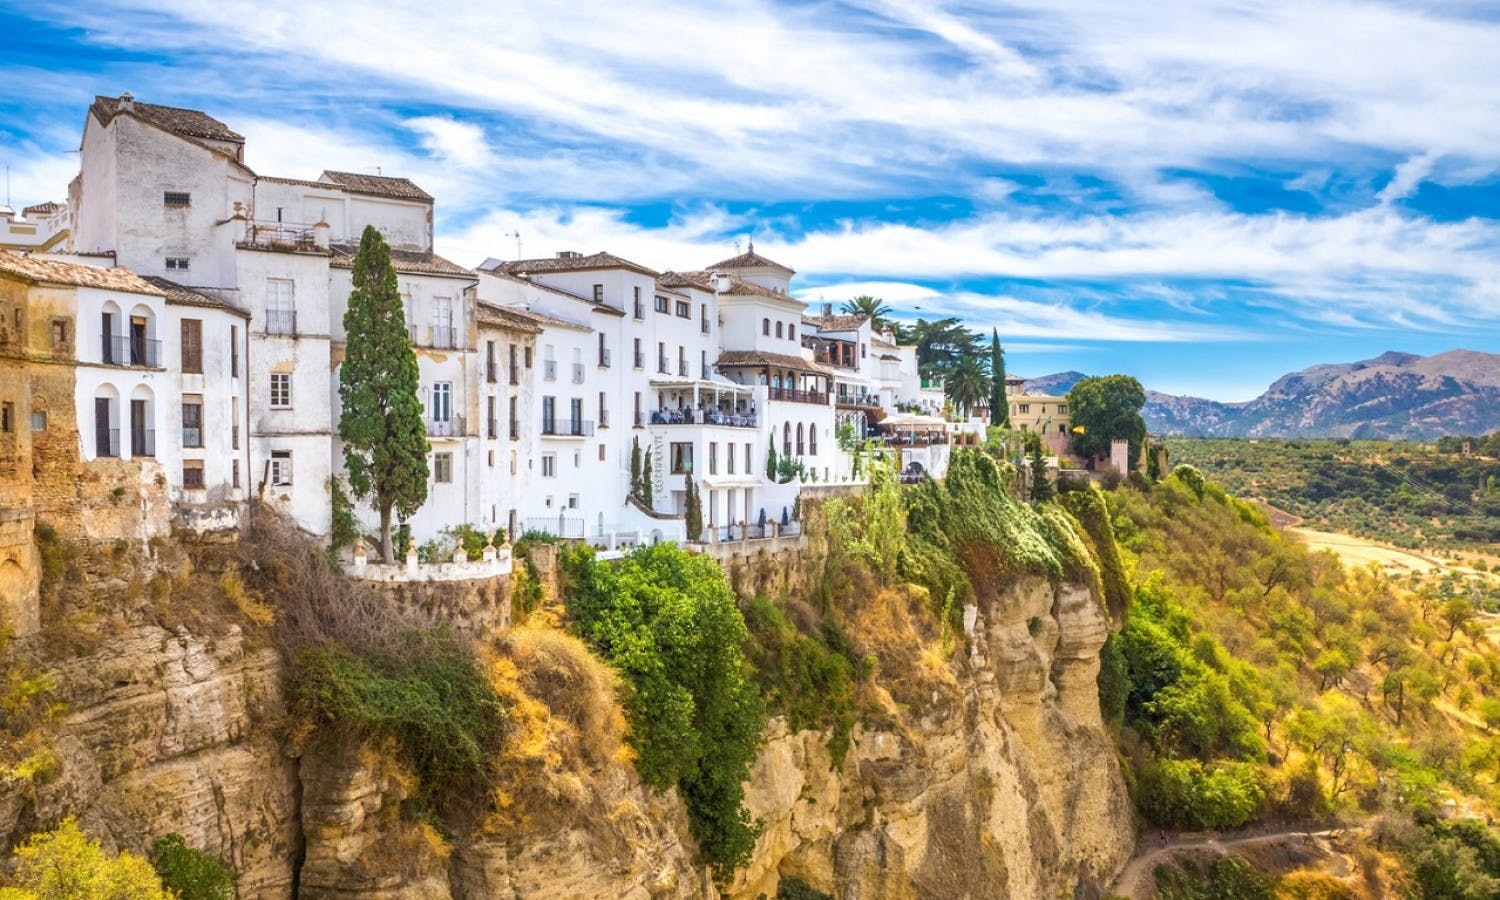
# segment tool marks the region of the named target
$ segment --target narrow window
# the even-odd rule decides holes
[[[182,478],[183,488],[189,490],[201,490],[205,488],[204,469],[203,460],[184,460],[183,465]]]
[[[291,373],[272,373],[270,377],[270,404],[272,408],[283,409],[291,407]]]
[[[271,484],[279,486],[288,486],[292,484],[292,456],[291,451],[272,451],[271,466]]]
[[[182,404],[182,446],[189,448],[203,448],[203,408],[201,395],[183,395]]]
[[[778,321],[775,326],[776,338],[783,338],[783,322]]]
[[[770,323],[768,318],[763,318],[763,335],[768,336],[770,335]]]
[[[602,303],[604,300],[604,284],[594,284],[592,289],[593,295],[593,300],[597,303]]]
[[[452,382],[439,382],[434,384],[432,399],[432,418],[434,422],[448,422],[451,418],[452,394]]]
[[[266,303],[267,308],[266,333],[292,335],[296,333],[296,317],[294,299],[294,282],[289,279],[267,278]]]
[[[433,470],[435,483],[452,483],[452,452],[444,452],[434,454],[434,465]]]
[[[239,348],[238,325],[231,325],[231,346],[230,361],[231,377],[239,378]]]
[[[181,371],[185,374],[202,374],[203,370],[202,351],[202,321],[195,319],[182,319],[181,324]]]

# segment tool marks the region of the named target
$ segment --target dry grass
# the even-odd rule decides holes
[[[483,652],[481,660],[497,693],[510,710],[504,747],[496,761],[495,813],[484,823],[487,830],[539,825],[573,816],[598,799],[595,784],[608,767],[629,761],[624,714],[616,699],[616,676],[577,639],[544,623],[548,616],[533,616],[530,624],[511,630]]]

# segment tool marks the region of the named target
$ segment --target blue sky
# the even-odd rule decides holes
[[[1314,363],[1365,358],[1393,349],[1426,354],[1461,347],[1500,353],[1500,16],[1486,4],[1157,0],[1146,5],[1097,0],[798,2],[487,3],[481,11],[449,0],[372,4],[175,0],[42,3],[0,3],[0,160],[9,165],[14,205],[64,197],[87,104],[96,92],[206,110],[247,136],[247,162],[260,173],[311,178],[326,167],[409,175],[438,198],[438,250],[464,264],[514,255],[518,232],[525,256],[608,249],[659,269],[705,266],[753,236],[758,250],[798,269],[801,296],[838,302],[862,291],[886,298],[903,318],[957,314],[982,331],[999,328],[1012,371],[1132,372],[1153,389],[1246,400],[1282,373]]]

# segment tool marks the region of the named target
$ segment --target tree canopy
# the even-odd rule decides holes
[[[974,407],[986,401],[990,395],[992,380],[986,369],[981,357],[977,355],[961,357],[957,363],[945,377],[944,388],[948,399],[957,410],[966,415],[970,413]]]
[[[1005,428],[1009,428],[1008,409],[1005,388],[1005,376],[1004,351],[999,341],[997,329],[992,329],[990,348],[990,377],[991,381],[989,407],[990,411],[990,425]]]
[[[950,317],[934,321],[919,319],[915,325],[901,328],[897,338],[903,343],[916,345],[920,373],[923,378],[947,378],[963,359],[969,357],[981,357],[983,350],[980,335],[965,328],[959,319]]]
[[[891,327],[893,323],[890,317],[892,310],[890,306],[882,300],[868,295],[859,295],[845,302],[842,307],[842,312],[847,315],[856,315],[871,319],[872,327],[877,333]]]
[[[1111,442],[1115,440],[1128,440],[1130,444],[1130,460],[1138,459],[1147,428],[1140,412],[1145,402],[1145,391],[1138,380],[1131,376],[1117,375],[1083,378],[1068,393],[1069,414],[1075,427],[1082,426],[1082,433],[1075,432],[1072,439],[1072,451],[1080,457],[1108,456]]]
[[[353,263],[353,287],[343,322],[348,341],[339,375],[339,390],[342,406],[339,428],[351,490],[359,499],[371,499],[380,517],[381,554],[386,563],[392,563],[391,528],[392,511],[405,520],[426,501],[429,447],[423,420],[423,405],[417,393],[421,377],[410,341],[389,248],[377,229],[367,225]]]

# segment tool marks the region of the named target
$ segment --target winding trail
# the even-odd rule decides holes
[[[1110,888],[1110,893],[1138,900],[1147,900],[1155,886],[1153,875],[1156,866],[1171,859],[1180,851],[1199,849],[1228,850],[1232,848],[1282,841],[1292,838],[1303,840],[1328,839],[1336,834],[1336,830],[1306,831],[1299,827],[1290,827],[1282,829],[1237,836],[1214,834],[1199,837],[1170,837],[1165,847],[1146,838],[1138,846],[1137,853],[1115,879]]]

